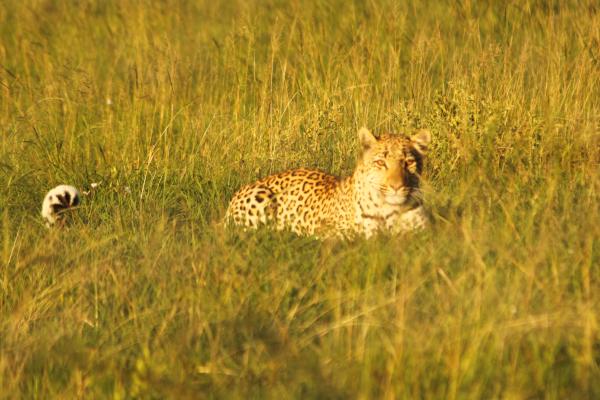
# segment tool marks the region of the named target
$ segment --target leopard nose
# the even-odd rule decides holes
[[[403,186],[402,182],[399,182],[395,183],[391,183],[390,186],[394,191],[398,191],[403,188]]]

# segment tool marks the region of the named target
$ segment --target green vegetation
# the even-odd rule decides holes
[[[2,0],[0,12],[0,398],[442,398],[579,399],[600,398],[600,9],[596,1],[429,1],[133,1]],[[407,237],[385,237],[348,243],[301,238],[289,233],[227,231],[219,225],[229,198],[242,183],[288,168],[311,165],[339,175],[351,173],[356,157],[356,130],[364,124],[375,130],[409,131],[426,126],[435,140],[424,176],[427,202],[435,221],[430,230]],[[102,182],[77,212],[69,229],[46,230],[39,215],[43,194],[56,184],[71,183],[86,191],[92,182]]]

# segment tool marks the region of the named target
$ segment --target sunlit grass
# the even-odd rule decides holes
[[[431,2],[131,1],[81,2],[4,0],[0,5],[0,388],[0,397],[13,398],[264,398],[600,398],[600,200],[600,8],[593,2]],[[317,167],[339,175],[351,173],[356,156],[356,130],[365,124],[377,132],[430,128],[434,140],[425,175],[426,202],[435,222],[430,230],[408,237],[388,237],[350,242],[318,241],[287,233],[226,231],[219,225],[228,201],[240,185],[270,173],[298,166]],[[52,186],[66,182],[87,191],[95,181],[101,184],[86,198],[69,229],[48,231],[39,215],[42,197]]]

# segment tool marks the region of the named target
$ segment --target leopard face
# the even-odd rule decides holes
[[[362,155],[359,160],[355,174],[358,183],[362,185],[362,189],[377,203],[393,207],[406,205],[420,195],[419,190],[419,183],[423,165],[423,159],[431,139],[429,131],[423,130],[411,137],[384,134],[377,139],[368,129],[364,128],[359,132],[359,137],[362,147]]]

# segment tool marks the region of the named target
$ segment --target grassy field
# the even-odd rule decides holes
[[[207,398],[600,399],[600,8],[595,1],[282,1],[278,0],[186,1],[2,0],[0,8],[0,398]],[[376,131],[410,132],[422,126],[431,130],[434,144],[424,174],[426,202],[435,222],[430,230],[410,236],[346,242],[317,240],[263,230],[248,233],[224,230],[219,224],[229,199],[240,185],[287,168],[310,165],[340,175],[351,174],[357,154],[356,130],[364,124]],[[68,182],[86,191],[94,181],[101,184],[83,203],[69,229],[46,230],[39,215],[43,195],[54,185]]]

